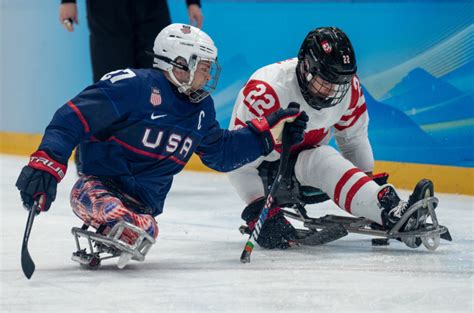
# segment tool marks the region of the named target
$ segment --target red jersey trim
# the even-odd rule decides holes
[[[90,130],[90,128],[85,118],[77,107],[78,106],[74,105],[72,101],[68,101],[67,104],[76,114],[83,125],[84,127],[85,132],[88,133]]]
[[[355,76],[352,81],[351,89],[352,87],[351,96],[351,100],[350,104],[349,109],[351,109],[355,108],[359,100],[363,95],[363,93],[361,87],[360,82],[357,76]]]
[[[138,154],[140,154],[149,157],[161,160],[166,159],[168,159],[178,164],[182,165],[186,165],[186,162],[182,161],[175,157],[174,156],[166,157],[162,155],[148,152],[134,147],[122,141],[114,136],[113,136],[108,139],[116,142],[125,148]]]
[[[364,102],[361,106],[357,107],[351,115],[345,115],[341,117],[340,121],[347,121],[351,119],[352,118],[353,119],[348,125],[344,125],[336,124],[334,126],[336,129],[340,131],[349,128],[355,124],[358,120],[367,110],[366,104]]]

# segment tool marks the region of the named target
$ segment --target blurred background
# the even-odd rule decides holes
[[[405,176],[434,175],[442,191],[474,194],[474,48],[473,36],[474,6],[473,1],[371,1],[367,0],[339,1],[251,1],[201,0],[204,19],[203,29],[214,39],[218,48],[222,72],[214,98],[219,121],[227,128],[236,95],[252,73],[262,66],[296,56],[302,40],[309,30],[321,26],[338,26],[347,33],[355,48],[359,69],[358,73],[364,89],[370,118],[369,131],[378,169],[390,171],[403,187],[410,188],[411,181],[403,180]],[[0,25],[1,29],[0,70],[1,103],[0,152],[7,153],[29,154],[35,149],[41,134],[57,108],[92,83],[85,1],[78,0],[79,24],[71,34],[65,31],[58,19],[59,0],[1,0]],[[189,23],[184,0],[169,0],[172,22]]]

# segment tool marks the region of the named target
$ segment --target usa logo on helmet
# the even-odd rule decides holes
[[[153,106],[157,106],[161,104],[162,100],[160,90],[156,88],[152,88],[152,90],[150,98],[150,102]]]
[[[191,31],[191,29],[189,25],[183,25],[181,29],[181,31],[185,34],[189,34]]]

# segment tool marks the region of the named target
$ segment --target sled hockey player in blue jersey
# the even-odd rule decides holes
[[[74,148],[80,143],[83,174],[73,187],[70,200],[73,211],[84,223],[83,228],[73,228],[78,250],[73,255],[73,260],[96,269],[105,254],[109,257],[119,257],[119,267],[125,266],[130,259],[143,260],[159,233],[155,217],[162,213],[166,196],[171,186],[174,175],[180,172],[195,152],[209,168],[222,172],[233,170],[271,152],[275,144],[281,141],[283,127],[288,121],[289,139],[293,144],[301,141],[307,118],[306,114],[300,111],[297,104],[293,104],[266,117],[253,119],[242,129],[231,131],[220,128],[210,93],[216,88],[220,70],[217,60],[217,49],[210,37],[198,28],[182,24],[172,24],[161,31],[156,37],[153,48],[154,69],[121,69],[108,73],[98,82],[86,88],[57,111],[47,128],[38,150],[32,154],[28,165],[23,168],[16,184],[25,207],[31,209],[35,203],[41,211],[47,211],[55,199],[57,185],[66,173],[67,162]],[[79,238],[89,241],[91,252],[80,248]],[[95,228],[95,232],[87,230],[89,226]]]
[[[373,175],[374,158],[368,136],[369,117],[360,81],[356,74],[357,68],[354,50],[348,37],[343,31],[335,27],[320,27],[309,32],[302,44],[297,57],[263,67],[254,73],[240,92],[236,101],[230,125],[230,129],[241,129],[252,118],[268,116],[292,102],[298,102],[309,117],[303,141],[291,149],[289,170],[276,193],[272,195],[275,206],[269,211],[267,220],[261,228],[257,243],[264,248],[287,248],[296,242],[313,245],[322,244],[339,238],[350,232],[362,233],[401,240],[409,247],[416,248],[423,243],[428,249],[435,250],[440,238],[451,240],[447,228],[438,225],[434,210],[438,201],[434,196],[433,182],[426,179],[420,180],[407,202],[401,200],[393,186],[386,183],[388,175]],[[231,182],[246,205],[241,216],[247,223],[240,231],[248,233],[254,229],[265,199],[276,174],[280,157],[280,147],[276,146],[273,152],[228,174]],[[326,201],[330,199],[344,211],[357,217],[330,216],[318,219],[308,217],[304,205]],[[302,221],[309,231],[297,231],[286,217]],[[339,151],[327,145],[334,134]],[[387,244],[387,240],[374,240],[375,244]],[[433,224],[426,222],[430,216]]]

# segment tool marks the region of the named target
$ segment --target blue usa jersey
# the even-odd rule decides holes
[[[112,179],[118,183],[124,192],[140,200],[153,211],[154,217],[162,212],[165,198],[171,186],[174,175],[181,171],[194,152],[198,154],[204,164],[213,169],[224,172],[235,169],[256,159],[264,152],[263,143],[259,136],[248,128],[232,131],[221,129],[217,121],[212,97],[208,97],[198,103],[191,103],[188,98],[177,91],[160,71],[153,69],[126,69],[109,73],[100,81],[84,90],[57,111],[47,128],[39,149],[45,151],[58,161],[65,164],[75,146],[80,143],[83,174]]]

